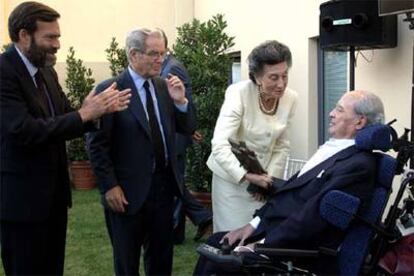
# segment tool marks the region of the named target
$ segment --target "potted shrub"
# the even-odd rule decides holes
[[[84,66],[82,60],[75,58],[75,50],[70,46],[66,62],[67,77],[65,81],[66,87],[68,91],[67,96],[73,108],[78,109],[80,108],[84,99],[93,88],[95,80],[92,77],[92,73],[91,69]],[[96,185],[96,179],[93,173],[86,150],[84,137],[81,137],[68,141],[67,148],[69,163],[69,168],[72,184],[75,189],[93,189]]]
[[[224,93],[229,83],[229,79],[231,67],[231,59],[227,54],[228,50],[234,45],[234,38],[227,35],[223,30],[228,26],[222,15],[218,14],[206,22],[201,23],[199,20],[195,19],[190,23],[186,23],[177,28],[178,32],[178,36],[175,44],[173,50],[175,57],[183,63],[187,69],[192,80],[192,96],[196,107],[198,131],[203,134],[203,140],[199,143],[195,143],[189,149],[187,154],[186,175],[186,183],[188,187],[201,202],[206,202],[210,197],[212,172],[207,168],[206,163],[211,151],[211,142],[216,122],[224,97]]]

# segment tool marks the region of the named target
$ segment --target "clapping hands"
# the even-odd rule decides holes
[[[124,110],[128,107],[130,101],[131,93],[131,89],[125,89],[121,91],[116,89],[116,83],[114,82],[106,89],[102,93],[96,94],[95,90],[92,90],[84,100],[81,107],[78,111],[80,115],[83,122],[92,121],[97,119],[103,115],[109,113],[117,112]]]

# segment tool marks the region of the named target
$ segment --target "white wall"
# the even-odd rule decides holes
[[[252,48],[265,40],[276,39],[288,45],[292,51],[293,59],[293,65],[289,77],[289,86],[297,91],[300,95],[298,109],[293,123],[292,136],[292,156],[300,158],[308,158],[317,147],[317,75],[316,43],[313,38],[318,36],[319,6],[324,0],[253,0],[195,0],[194,13],[196,18],[207,20],[214,14],[223,13],[228,24],[227,33],[236,37],[234,50],[240,50],[242,57],[242,78],[247,79],[247,69],[246,58]],[[408,24],[402,22],[403,16],[398,17],[398,47],[394,49],[386,49],[362,52],[367,56],[372,58],[372,62],[365,61],[360,55],[358,56],[355,80],[357,88],[368,90],[378,94],[384,101],[387,119],[397,118],[399,123],[395,124],[399,133],[403,127],[410,127],[411,93],[411,82],[413,66],[413,55],[414,31],[408,29]]]
[[[7,38],[8,36],[7,24],[6,11],[8,3],[8,1],[6,4],[6,0],[0,0],[0,42],[0,46],[4,45],[8,40]]]
[[[372,50],[362,51],[369,61],[365,60],[360,54],[358,57],[356,70],[355,87],[368,89],[378,94],[382,99],[384,103],[386,111],[386,120],[389,121],[395,118],[398,120],[394,125],[399,133],[402,132],[404,127],[411,128],[411,87],[412,83],[414,56],[413,58],[414,36],[414,31],[409,29],[408,23],[402,21],[405,15],[398,15],[398,47],[390,49]]]
[[[157,27],[164,29],[172,44],[176,37],[176,27],[193,19],[193,0],[154,0],[148,1],[126,0],[55,0],[41,0],[41,2],[57,10],[61,16],[59,20],[61,32],[61,48],[58,52],[58,61],[56,66],[62,85],[65,78],[65,61],[70,45],[75,48],[77,58],[82,58],[86,66],[90,67],[97,82],[110,77],[109,66],[106,60],[105,50],[109,45],[112,37],[116,37],[117,40],[123,47],[126,35],[131,30],[142,27],[152,28]],[[5,32],[7,28],[7,18],[12,10],[24,0],[0,0],[0,38],[5,41],[0,42],[5,43],[9,42]]]

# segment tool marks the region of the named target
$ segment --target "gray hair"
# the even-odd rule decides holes
[[[289,68],[292,66],[292,57],[289,48],[285,45],[275,40],[269,40],[271,41],[266,41],[255,47],[249,55],[248,57],[249,69],[249,78],[256,84],[255,76],[260,75],[263,71],[264,65],[272,65],[277,64],[282,62],[286,62]]]
[[[367,91],[363,91],[357,90],[359,91],[352,91],[356,93],[360,96],[360,100],[355,102],[354,108],[354,112],[359,115],[364,115],[367,119],[367,125],[375,124],[378,123],[383,124],[385,120],[384,109],[383,103],[379,97],[373,93]]]
[[[147,39],[150,35],[154,35],[163,39],[164,41],[164,38],[162,32],[158,29],[153,30],[146,28],[140,28],[142,29],[137,29],[130,32],[128,34],[126,38],[125,49],[128,61],[130,62],[130,51],[133,49],[137,50],[138,52],[143,53],[146,51],[146,43],[145,43]]]

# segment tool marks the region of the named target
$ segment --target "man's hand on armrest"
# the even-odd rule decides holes
[[[229,232],[224,236],[220,242],[221,244],[227,237],[229,244],[229,245],[233,245],[235,242],[239,240],[240,241],[238,245],[244,245],[244,241],[252,235],[255,230],[255,228],[249,223],[244,226],[240,228]]]

